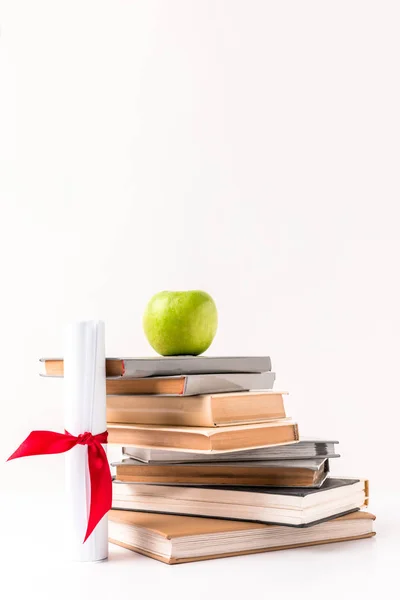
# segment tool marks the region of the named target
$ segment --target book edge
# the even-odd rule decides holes
[[[139,548],[125,544],[109,537],[109,542],[113,544],[138,553],[169,565],[182,564],[192,562],[239,556],[243,555],[258,554],[266,552],[293,549],[327,544],[332,543],[336,543],[366,539],[374,537],[377,533],[374,531],[363,535],[338,538],[298,544],[287,545],[261,549],[242,551],[227,553],[180,559],[169,558],[160,556]]]

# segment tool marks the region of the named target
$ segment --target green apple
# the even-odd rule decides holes
[[[148,341],[155,351],[164,356],[183,355],[198,355],[202,353],[210,346],[216,333],[218,321],[218,317],[216,305],[210,295],[203,291],[192,290],[190,291],[162,291],[152,297],[146,308],[143,319],[143,328]]]

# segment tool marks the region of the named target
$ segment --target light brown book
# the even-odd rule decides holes
[[[165,395],[177,395],[182,396],[184,393],[186,377],[182,376],[176,376],[172,377],[152,377],[133,379],[110,379],[106,380],[106,390],[108,395],[116,394],[129,395],[133,394],[138,395],[160,394]]]
[[[230,424],[234,424],[264,421],[274,419],[281,419],[286,417],[282,394],[270,391],[262,392],[244,392],[221,394],[213,394],[193,396],[183,398],[179,396],[113,395],[107,395],[107,422],[112,423],[125,423],[167,425],[205,427],[224,426]]]
[[[158,426],[154,425],[136,425],[108,423],[108,444],[130,445],[139,447],[162,448],[191,451],[202,453],[220,452],[276,445],[298,441],[299,437],[297,424],[288,419],[282,419],[262,423],[215,428]]]
[[[42,364],[43,371],[40,374],[51,377],[63,377],[64,373],[64,363],[63,359],[39,359]],[[121,377],[124,375],[125,371],[124,359],[106,359],[106,377]]]
[[[116,479],[125,482],[172,484],[217,485],[293,487],[300,487],[319,488],[326,478],[329,471],[329,461],[325,459],[312,459],[300,461],[280,461],[222,462],[187,464],[174,464],[150,465],[129,459],[116,464]]]
[[[294,528],[237,521],[127,511],[111,510],[109,514],[109,542],[140,553],[168,564],[174,564],[277,550],[367,538],[374,536],[373,525],[374,515],[366,512],[357,512],[307,528]]]

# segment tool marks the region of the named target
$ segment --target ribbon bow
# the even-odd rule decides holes
[[[78,445],[88,445],[88,464],[91,487],[90,509],[86,533],[83,543],[87,540],[99,522],[112,507],[112,482],[110,470],[105,451],[102,445],[107,443],[108,431],[96,435],[86,432],[77,436],[70,435],[66,430],[64,434],[50,431],[42,431],[38,430],[31,432],[14,453],[9,457],[7,461],[26,456],[63,453]]]

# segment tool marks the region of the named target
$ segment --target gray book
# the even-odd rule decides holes
[[[215,374],[200,374],[142,378],[111,380],[107,380],[107,395],[115,394],[134,395],[140,396],[147,395],[170,396],[174,397],[243,392],[263,390],[272,390],[275,379],[275,372],[266,372],[264,373],[237,373]]]
[[[268,390],[273,388],[276,375],[273,371],[261,373],[241,373],[207,374],[195,374],[185,376],[185,380],[183,396],[234,392],[254,390]]]
[[[216,461],[239,461],[243,462],[248,461],[285,460],[299,460],[311,458],[334,458],[340,456],[335,451],[335,445],[338,441],[332,441],[302,438],[298,443],[224,453],[215,455],[207,455],[207,462]],[[122,449],[122,454],[148,464],[174,463],[179,464],[199,462],[204,462],[204,454],[192,453],[157,449],[139,448],[125,445]]]
[[[106,358],[106,373],[107,377],[137,378],[174,375],[244,373],[263,373],[272,370],[270,357],[223,357],[201,356],[173,356],[169,357],[131,358]],[[48,376],[63,376],[63,359],[42,358],[40,361],[42,365],[41,375]]]

